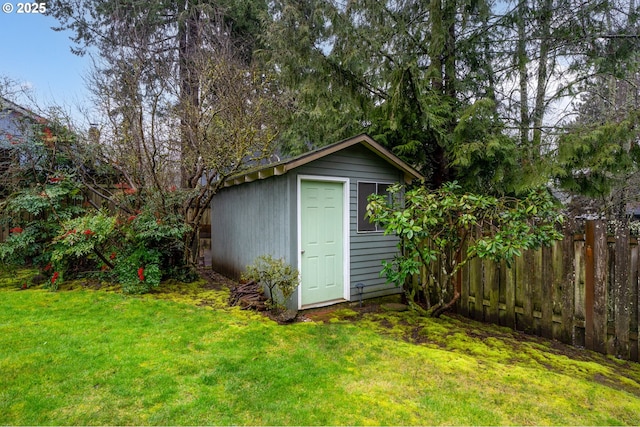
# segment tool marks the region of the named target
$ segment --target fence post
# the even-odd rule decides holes
[[[629,248],[630,252],[630,286],[629,303],[631,308],[630,317],[630,360],[638,361],[639,344],[638,331],[638,316],[639,312],[638,295],[638,243],[637,238],[631,239]],[[631,335],[633,332],[633,338]]]
[[[614,305],[614,320],[615,338],[614,343],[616,356],[628,360],[630,355],[629,348],[630,309],[629,304],[629,296],[631,293],[629,289],[630,282],[629,277],[630,252],[629,237],[629,229],[628,222],[618,220],[615,224],[615,258],[613,291]]]
[[[593,274],[592,305],[592,349],[602,353],[606,353],[607,331],[607,272],[608,268],[607,256],[608,252],[607,247],[607,238],[606,225],[602,220],[594,221],[593,234]]]

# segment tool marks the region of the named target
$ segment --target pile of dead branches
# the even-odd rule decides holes
[[[264,294],[262,286],[253,281],[243,284],[239,284],[231,289],[230,300],[230,306],[239,306],[245,309],[250,309],[258,311],[263,311],[267,310],[266,303],[267,299]]]

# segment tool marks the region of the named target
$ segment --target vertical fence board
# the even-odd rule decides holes
[[[455,295],[457,295],[461,298],[462,292],[462,285],[463,273],[461,269],[459,269],[455,274],[453,277],[455,290]],[[456,265],[459,266],[462,260],[462,256],[460,251],[456,256]],[[457,303],[456,302],[456,307],[459,307],[460,301],[459,299]]]
[[[515,262],[508,268],[504,267],[505,273],[505,314],[506,326],[513,329],[516,328],[516,286],[516,264]]]
[[[629,295],[631,309],[630,314],[630,360],[638,361],[639,346],[638,327],[638,318],[639,312],[638,307],[639,303],[638,298],[638,248],[637,239],[634,240],[630,247],[630,297]]]
[[[480,259],[475,258],[470,261],[470,287],[475,298],[475,301],[473,307],[473,319],[478,320],[483,320],[483,296],[482,281],[483,277],[482,270],[482,264]]]
[[[521,321],[519,323],[519,329],[527,333],[533,333],[533,311],[532,288],[532,282],[535,276],[534,271],[534,255],[532,251],[526,251],[523,257],[524,263],[523,267],[522,296],[522,303],[523,313]]]
[[[560,341],[569,344],[574,344],[574,327],[575,305],[575,285],[576,275],[575,242],[572,227],[568,226],[565,229],[565,235],[561,243],[562,251],[562,299],[562,312],[561,317],[562,321]]]
[[[488,304],[490,300],[490,295],[491,287],[488,281],[488,268],[490,268],[490,261],[483,259],[481,260],[482,266],[483,277],[482,281],[483,299],[483,313],[482,318],[486,321],[492,323],[489,316],[489,308]]]
[[[541,251],[542,262],[541,263],[541,279],[540,283],[541,291],[538,295],[541,300],[541,335],[546,338],[553,338],[553,272],[552,247],[543,247]]]
[[[607,238],[607,259],[606,292],[606,305],[604,310],[606,322],[605,330],[606,334],[605,345],[605,349],[604,353],[609,354],[615,354],[615,325],[614,323],[615,319],[614,304],[615,292],[613,288],[615,280],[615,267],[616,261],[615,246],[615,237],[612,236],[611,239]]]
[[[621,358],[629,360],[629,351],[629,288],[630,284],[629,275],[629,265],[630,261],[629,252],[629,233],[628,224],[625,220],[616,224],[615,231],[615,264],[613,288],[614,296],[614,307],[615,355]]]
[[[522,330],[522,325],[523,319],[522,308],[524,304],[524,283],[527,279],[525,269],[525,258],[523,253],[523,256],[519,257],[515,260],[514,267],[515,272],[514,275],[517,279],[515,283],[514,295],[515,299],[515,308],[516,312],[515,317],[515,328],[518,330]]]
[[[585,330],[585,346],[590,349],[594,348],[593,325],[594,286],[595,276],[594,257],[595,223],[590,221],[586,224],[585,237],[585,271],[584,308]]]
[[[506,307],[506,294],[507,272],[506,263],[503,259],[499,264],[498,271],[499,269],[499,275],[498,280],[499,290],[498,305],[499,303],[498,314],[498,324],[503,326],[506,325],[506,312],[504,308]]]
[[[533,263],[531,267],[532,275],[530,294],[532,303],[532,315],[531,313],[533,329],[530,333],[537,335],[541,335],[541,321],[539,317],[542,310],[542,264],[542,252],[541,248],[536,250],[532,251]]]
[[[470,270],[468,265],[465,265],[459,272],[461,297],[460,298],[460,314],[466,317],[469,317],[469,305],[470,285],[469,281],[470,275]],[[462,253],[466,253],[466,243],[462,250]]]
[[[587,254],[592,253],[593,249],[590,245],[587,250],[586,233],[584,240],[576,242],[576,248],[574,252],[575,257],[576,273],[574,283],[574,332],[574,344],[580,346],[586,346],[586,339],[585,335],[586,325],[586,296],[587,268]],[[591,268],[589,272],[591,276],[591,281],[593,281],[593,269]],[[592,297],[590,301],[592,305]]]
[[[487,261],[484,266],[485,272],[485,288],[487,288],[489,293],[488,298],[489,302],[488,313],[488,321],[497,325],[499,321],[499,266],[496,262]]]
[[[606,354],[607,328],[607,294],[608,256],[606,226],[604,222],[595,220],[593,249],[594,260],[593,306],[592,335],[593,339],[591,348],[596,351]]]
[[[551,267],[553,273],[552,278],[552,338],[554,339],[561,340],[562,336],[562,291],[564,276],[562,242],[557,240],[552,246]]]

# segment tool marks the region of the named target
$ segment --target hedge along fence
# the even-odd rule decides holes
[[[210,208],[206,208],[203,217],[199,232],[200,239],[199,246],[199,259],[204,263],[210,265],[211,231],[211,217]],[[88,197],[90,198],[92,202],[98,206],[105,206],[112,212],[118,211],[114,204],[105,202],[101,197],[91,192]],[[10,230],[12,226],[0,224],[0,243],[5,242],[8,238],[10,234]],[[24,224],[34,220],[34,216],[27,214],[23,214],[18,220],[14,221],[14,224]],[[192,216],[192,210],[189,210],[188,215]],[[81,203],[86,203],[86,200]]]
[[[553,246],[525,252],[508,267],[504,262],[498,263],[475,258],[459,272],[455,285],[461,293],[458,309],[459,313],[472,319],[500,325],[630,360],[639,361],[638,325],[639,321],[639,254],[638,239],[629,235],[628,228],[614,236],[607,236],[607,224],[602,221],[586,221],[580,233],[566,232],[563,240],[556,242]]]
[[[207,262],[206,258],[208,257],[208,263],[210,264],[211,233],[211,219],[210,208],[207,208],[203,217],[202,223],[200,225],[200,242],[199,249],[200,253],[198,257],[203,258],[203,262]],[[10,226],[0,225],[0,243],[5,242],[10,234]],[[23,224],[32,221],[34,217],[25,213],[17,222]],[[95,200],[99,202],[99,197],[94,196]]]

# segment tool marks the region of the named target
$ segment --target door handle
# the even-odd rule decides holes
[[[304,254],[305,252],[304,248],[302,251],[301,249],[301,254]]]

